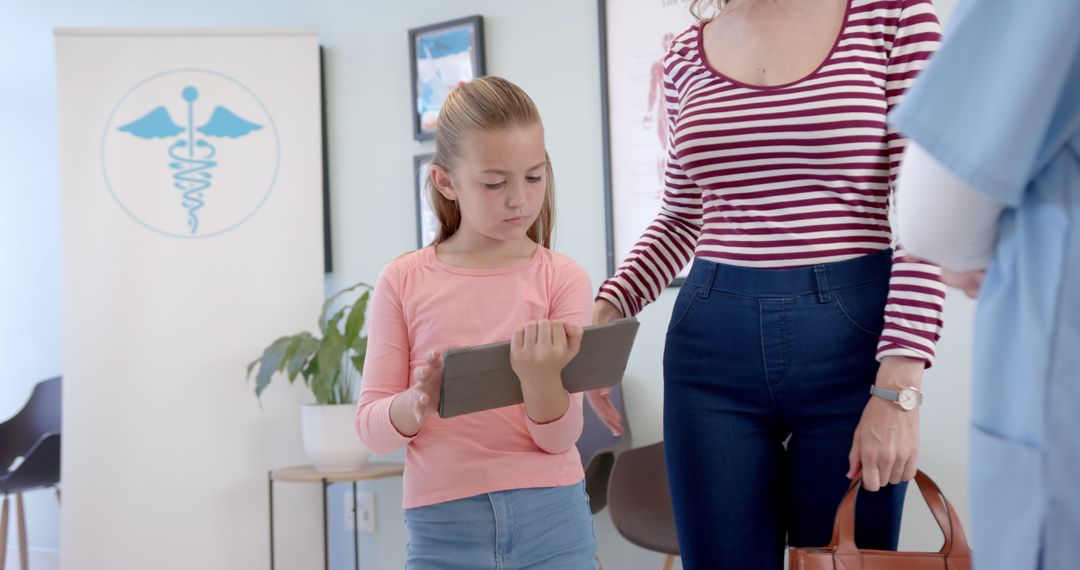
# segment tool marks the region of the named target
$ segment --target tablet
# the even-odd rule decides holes
[[[523,397],[519,380],[510,365],[510,341],[504,341],[480,346],[450,349],[444,353],[443,374],[439,415],[445,418],[522,403]],[[562,371],[563,383],[568,392],[573,393],[615,385],[622,380],[639,324],[635,317],[585,327],[580,351]]]

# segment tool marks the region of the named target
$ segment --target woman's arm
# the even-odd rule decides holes
[[[596,299],[608,302],[623,316],[634,316],[647,304],[654,301],[690,260],[693,254],[702,225],[702,191],[687,175],[675,151],[678,90],[668,69],[679,56],[670,51],[665,58],[662,96],[665,102],[668,137],[663,199],[660,211],[638,240],[613,277],[602,283]]]

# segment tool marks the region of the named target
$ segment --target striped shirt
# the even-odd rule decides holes
[[[940,26],[930,0],[849,0],[840,32],[831,52],[812,74],[786,85],[764,87],[743,84],[713,69],[701,49],[702,25],[696,25],[677,37],[664,60],[664,83],[669,139],[662,208],[612,278],[602,284],[598,297],[612,302],[626,316],[635,314],[656,298],[693,256],[716,262],[759,268],[790,268],[847,260],[894,246],[889,217],[891,192],[906,140],[886,125],[886,116],[940,44]],[[945,289],[936,266],[904,258],[902,247],[896,244],[884,325],[876,356],[907,356],[932,363],[942,324],[941,315]]]

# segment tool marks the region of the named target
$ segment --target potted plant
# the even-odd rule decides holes
[[[364,328],[372,287],[364,283],[358,283],[337,293],[324,302],[318,321],[321,339],[306,331],[276,339],[247,368],[248,379],[255,370],[255,394],[259,397],[275,375],[283,373],[291,385],[299,375],[315,397],[315,403],[302,406],[302,432],[304,449],[310,463],[321,471],[338,471],[361,468],[367,460],[368,452],[356,436],[353,428],[359,375],[363,369],[367,346],[367,338]],[[338,299],[350,294],[360,293],[354,301],[337,306]]]

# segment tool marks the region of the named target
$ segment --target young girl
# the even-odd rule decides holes
[[[561,370],[579,350],[582,327],[590,322],[592,297],[589,277],[575,262],[549,250],[554,219],[554,186],[538,109],[522,89],[499,77],[484,77],[462,85],[449,95],[440,113],[428,186],[441,227],[433,244],[388,263],[377,280],[369,323],[369,342],[356,424],[361,440],[377,455],[406,446],[403,507],[409,536],[406,567],[411,570],[438,569],[532,568],[571,569],[595,568],[596,542],[583,482],[584,474],[575,444],[583,425],[581,394],[569,395],[561,385]],[[511,339],[511,363],[521,382],[524,404],[447,419],[438,418],[442,350]]]

